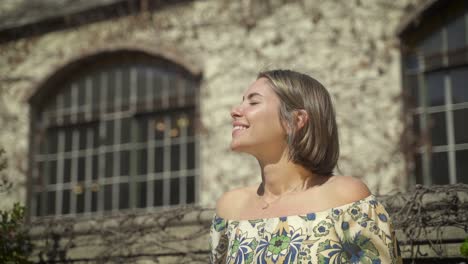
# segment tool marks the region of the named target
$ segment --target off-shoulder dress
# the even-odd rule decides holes
[[[378,202],[373,194],[361,200],[318,212],[298,215],[250,220],[232,220],[224,219],[215,214],[210,232],[211,263],[234,263],[238,264],[257,263],[365,263],[373,264],[386,263],[402,263],[401,257],[392,224],[388,214],[383,205]]]

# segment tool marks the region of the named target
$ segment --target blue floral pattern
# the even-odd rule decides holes
[[[234,221],[225,219],[215,215],[211,229],[211,253],[210,257],[211,263],[259,263],[263,264],[278,263],[367,263],[371,264],[390,263],[402,263],[400,254],[391,221],[384,207],[372,195],[364,199],[348,204],[323,211],[301,215],[263,219]]]

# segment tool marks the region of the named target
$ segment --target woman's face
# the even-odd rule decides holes
[[[233,108],[231,112],[233,128],[232,133],[231,150],[245,152],[255,156],[267,154],[274,154],[278,151],[282,152],[286,146],[286,133],[280,124],[279,113],[280,100],[269,84],[267,78],[261,78],[257,80],[245,91],[241,104]]]

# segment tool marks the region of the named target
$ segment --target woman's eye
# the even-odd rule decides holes
[[[259,103],[257,102],[251,102],[248,104],[253,105],[255,105]]]

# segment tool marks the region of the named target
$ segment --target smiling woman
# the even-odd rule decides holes
[[[338,176],[333,174],[339,155],[339,143],[334,108],[329,94],[322,84],[308,75],[288,70],[274,70],[260,73],[257,79],[245,92],[241,103],[233,108],[231,114],[233,122],[231,149],[237,152],[244,152],[256,157],[261,170],[261,182],[256,185],[233,190],[224,194],[218,201],[211,231],[211,263],[402,263],[391,220],[384,208],[369,191],[366,185],[359,180],[349,176]]]

